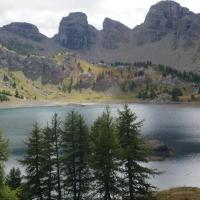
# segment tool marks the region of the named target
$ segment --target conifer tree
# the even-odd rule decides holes
[[[37,123],[33,124],[33,129],[29,138],[27,142],[26,143],[26,154],[23,160],[20,161],[23,166],[25,167],[26,171],[26,177],[25,175],[27,192],[29,195],[29,199],[41,200],[45,199],[43,198],[42,179],[43,178],[42,169],[42,168],[43,161],[41,153],[42,145],[41,139],[42,141],[41,131]]]
[[[42,169],[44,178],[42,183],[45,197],[44,199],[50,200],[55,199],[55,190],[56,192],[55,183],[56,171],[55,172],[56,167],[55,152],[55,143],[53,135],[53,131],[47,126],[47,127],[43,129],[42,134],[43,132],[42,145],[42,160],[43,158]]]
[[[21,188],[22,181],[22,177],[21,172],[19,168],[12,168],[9,173],[6,177],[6,181],[5,184],[11,188],[13,190],[15,190],[19,188],[20,186]]]
[[[0,132],[0,186],[2,186],[4,182],[4,165],[8,158],[9,153],[8,150],[8,144],[9,144],[8,140],[6,140],[3,136],[2,132]]]
[[[94,176],[95,182],[94,189],[97,194],[96,198],[98,199],[109,200],[114,199],[117,197],[119,190],[117,186],[118,180],[118,160],[117,156],[118,152],[118,145],[116,140],[115,131],[115,125],[111,116],[108,107],[106,111],[95,121],[91,131],[91,152],[92,150],[91,159],[91,166],[94,172]]]
[[[127,105],[125,105],[123,110],[119,112],[119,116],[117,120],[117,130],[119,143],[121,150],[121,159],[122,163],[121,172],[123,177],[120,188],[122,189],[123,193],[123,198],[130,200],[136,200],[139,195],[147,195],[153,187],[148,183],[148,178],[152,175],[156,174],[155,170],[152,170],[141,165],[141,162],[147,162],[147,157],[150,151],[146,147],[140,133],[140,129],[143,124],[143,121],[138,121],[136,114],[129,109]]]
[[[89,145],[88,140],[89,135],[88,133],[88,129],[82,116],[78,113],[72,110],[67,116],[64,122],[64,128],[62,136],[62,153],[63,151],[62,160],[62,170],[64,178],[64,185],[65,189],[68,193],[68,197],[70,197],[74,200],[78,200],[87,199],[88,187],[90,175],[89,173],[88,160]]]
[[[56,175],[55,177],[56,181],[55,185],[57,194],[57,199],[55,200],[62,200],[62,194],[61,181],[60,164],[60,151],[61,153],[60,146],[61,129],[61,122],[58,118],[58,115],[56,114],[54,114],[52,121],[52,128],[51,126],[53,136],[53,140],[55,141],[54,145],[55,161]]]

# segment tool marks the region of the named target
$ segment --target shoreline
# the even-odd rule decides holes
[[[40,101],[36,102],[30,101],[25,101],[27,102],[13,103],[0,103],[0,109],[9,109],[26,108],[42,107],[46,107],[63,106],[78,105],[82,106],[93,105],[99,105],[104,103],[96,102],[68,102],[52,101]]]
[[[98,101],[76,101],[72,102],[64,101],[60,101],[59,99],[56,101],[19,101],[11,102],[13,101],[8,102],[4,102],[0,103],[0,109],[8,109],[25,108],[44,107],[66,106],[74,105],[77,106],[81,106],[100,105],[104,105],[109,104],[107,105],[114,104],[126,104],[147,105],[169,105],[188,106],[196,106],[200,107],[200,102],[159,102],[143,101],[135,101],[113,100],[104,101],[106,100]]]

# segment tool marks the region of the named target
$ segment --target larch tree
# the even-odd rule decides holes
[[[106,112],[103,113],[94,123],[91,130],[91,134],[90,138],[91,142],[91,151],[92,151],[90,160],[92,169],[94,174],[94,189],[93,191],[97,194],[93,196],[98,199],[109,200],[115,199],[119,196],[118,179],[118,169],[119,165],[118,158],[118,144],[116,139],[115,130],[115,124],[112,117],[111,117],[109,109],[107,108]]]
[[[64,122],[64,126],[62,136],[62,172],[64,179],[64,188],[67,193],[67,197],[76,200],[80,200],[87,199],[89,184],[90,174],[88,164],[89,142],[89,134],[88,129],[82,116],[77,112],[71,111],[67,116]]]
[[[21,172],[19,168],[15,168],[13,167],[10,171],[8,175],[7,174],[5,184],[11,188],[13,190],[15,190],[21,187],[22,186],[22,182],[23,176],[22,178]]]
[[[57,199],[55,200],[62,200],[62,188],[61,171],[60,165],[61,165],[60,161],[61,157],[60,141],[61,135],[61,122],[58,118],[58,115],[56,114],[54,114],[52,121],[51,130],[52,128],[53,139],[55,143],[53,144],[55,145],[54,147],[55,159],[56,173],[55,177],[56,181],[55,186],[57,194]]]
[[[53,132],[51,128],[47,125],[47,127],[42,130],[43,135],[42,140],[42,157],[43,161],[42,166],[43,176],[44,176],[42,184],[43,184],[44,196],[46,197],[43,199],[51,200],[56,199],[55,195],[56,191],[55,184],[56,186],[56,179],[55,181],[56,173],[56,166],[55,147],[55,142]]]
[[[141,126],[143,125],[143,121],[138,121],[137,115],[129,109],[127,105],[125,105],[123,110],[119,110],[119,116],[117,119],[117,129],[118,139],[121,151],[120,152],[120,157],[122,168],[121,166],[122,179],[120,188],[122,189],[122,194],[124,199],[132,200],[136,200],[141,195],[148,196],[148,195],[153,187],[152,185],[148,183],[148,178],[151,176],[156,174],[156,171],[148,168],[141,164],[147,162],[147,157],[150,151],[146,146],[140,132]]]
[[[33,129],[29,138],[27,142],[26,143],[26,154],[23,160],[20,161],[23,166],[25,167],[26,173],[25,180],[26,178],[26,183],[27,193],[29,194],[29,198],[31,199],[42,200],[44,199],[42,185],[42,181],[43,177],[42,170],[43,161],[41,153],[42,145],[42,141],[41,130],[36,122],[33,126]]]
[[[4,172],[4,165],[7,160],[9,155],[8,146],[9,143],[8,140],[6,140],[3,136],[2,132],[0,130],[0,186],[4,184],[4,177],[5,179]]]

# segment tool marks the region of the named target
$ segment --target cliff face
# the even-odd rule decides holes
[[[54,36],[54,39],[60,44],[65,47],[69,49],[85,49],[89,47],[95,40],[96,32],[95,28],[88,24],[87,17],[84,13],[70,13],[68,17],[64,17],[61,21],[59,28],[59,32],[58,34]]]
[[[170,1],[163,1],[151,7],[147,15],[143,24],[137,27],[134,31],[136,38],[137,36],[138,44],[143,44],[147,42],[155,42],[160,40],[168,34],[170,33],[174,33],[175,34],[179,32],[179,29],[182,29],[181,25],[182,23],[181,22],[185,17],[193,15],[193,13],[191,12],[186,8],[181,7],[178,3]]]
[[[88,23],[86,14],[80,12],[72,13],[65,17],[61,20],[58,33],[52,38],[48,38],[40,33],[37,27],[31,24],[25,23],[14,23],[0,28],[0,43],[7,47],[20,53],[26,53],[47,54],[66,51],[72,51],[78,54],[83,58],[93,62],[98,62],[102,60],[106,62],[114,62],[118,61],[123,62],[136,62],[149,60],[156,64],[162,64],[167,65],[184,70],[198,70],[200,59],[199,51],[200,47],[200,14],[195,14],[188,9],[173,1],[161,1],[151,7],[145,19],[144,23],[132,29],[117,21],[105,17],[102,30],[98,30]]]
[[[103,23],[103,35],[102,46],[106,49],[116,49],[118,48],[120,43],[126,43],[130,42],[131,31],[132,30],[119,22],[113,20],[109,18],[105,18],[104,22]]]
[[[47,38],[47,37],[40,33],[37,27],[34,25],[27,23],[23,23],[19,22],[17,23],[12,23],[3,27],[2,29],[11,33],[16,34],[25,38],[27,38],[34,41],[40,41]]]
[[[134,29],[134,34],[137,39],[137,44],[144,44],[148,42],[155,42],[161,40],[168,35],[171,34],[171,39],[174,43],[178,44],[182,39],[185,47],[189,47],[193,45],[195,40],[200,39],[200,16],[190,11],[186,8],[182,7],[178,3],[170,1],[163,1],[151,7],[149,11],[143,24]]]
[[[69,72],[70,67],[75,68],[76,66],[75,62],[74,61],[74,57],[70,55],[66,58],[67,61],[61,65],[57,63],[55,59],[54,60],[52,56],[23,56],[16,53],[12,51],[5,49],[7,48],[0,47],[0,68],[6,68],[10,70],[11,71],[22,71],[26,76],[28,78],[32,80],[36,80],[41,79],[42,84],[43,83],[50,83],[57,84],[61,82],[65,78],[69,75],[70,70]]]

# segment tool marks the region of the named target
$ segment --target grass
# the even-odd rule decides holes
[[[54,56],[53,58],[60,66],[65,68],[69,70],[69,75],[58,85],[48,84],[42,85],[40,78],[34,81],[27,78],[22,72],[18,71],[10,71],[4,68],[0,70],[0,91],[3,90],[9,91],[12,95],[10,99],[10,103],[15,102],[22,101],[21,99],[15,99],[16,88],[20,95],[24,97],[23,101],[31,101],[35,101],[35,103],[43,101],[52,102],[70,103],[95,102],[137,102],[142,102],[142,100],[136,97],[139,91],[146,88],[146,81],[139,82],[136,88],[130,92],[121,92],[121,85],[126,81],[133,80],[137,73],[140,68],[126,69],[126,68],[122,71],[119,69],[112,67],[106,67],[95,64],[88,63],[87,61],[81,60],[78,56],[69,55],[66,53],[61,53]],[[90,85],[90,89],[83,89],[81,93],[77,90],[73,89],[70,94],[68,92],[68,87],[71,83],[73,88],[80,82],[80,77],[81,73],[88,73],[90,70],[94,75],[94,83],[97,78],[103,72],[111,72],[112,76],[107,79],[113,81],[114,84],[117,79],[118,85],[114,85],[105,92],[99,92],[92,90]],[[152,66],[145,71],[152,85],[157,87],[157,93],[161,94],[166,87],[169,91],[175,86],[165,85],[158,85],[160,79],[161,73],[160,71],[156,70],[156,66]],[[192,85],[188,84],[180,83],[177,87],[181,88],[184,92],[184,96],[180,97],[180,102],[187,102],[192,100],[199,102],[200,100],[200,95],[193,95],[194,99],[190,99],[194,89]],[[9,77],[9,81],[5,82],[2,77],[6,76]],[[17,88],[13,87],[12,85],[15,81]]]
[[[57,85],[50,84],[42,85],[40,80],[33,81],[27,78],[23,73],[19,71],[15,71],[11,72],[6,69],[0,69],[0,91],[3,90],[9,91],[13,96],[9,97],[10,101],[6,102],[0,104],[1,106],[8,105],[19,105],[34,104],[43,103],[47,104],[56,103],[58,104],[73,103],[100,102],[108,103],[111,102],[134,102],[135,96],[131,93],[122,93],[113,95],[111,92],[98,92],[91,89],[84,89],[80,92],[73,89],[71,93],[65,92],[60,91]],[[16,89],[18,90],[19,94],[24,96],[24,99],[19,99],[15,98]],[[4,74],[10,79],[6,84],[3,80]],[[100,71],[102,68],[95,66],[96,73]],[[12,84],[14,81],[16,84],[16,88],[13,88]]]
[[[187,187],[182,187],[180,188],[175,188],[164,191],[159,192],[155,195],[156,199],[157,200],[200,200],[200,190],[199,188]]]

